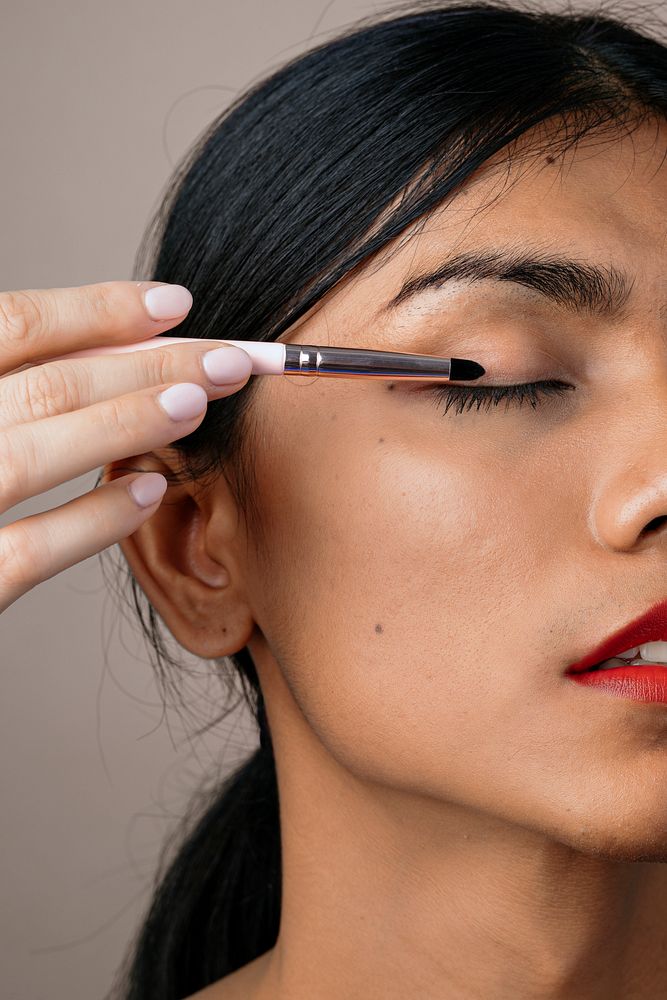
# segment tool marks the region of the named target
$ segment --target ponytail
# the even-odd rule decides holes
[[[248,963],[274,946],[278,935],[281,901],[281,859],[278,792],[272,745],[261,690],[256,698],[261,744],[246,761],[218,785],[202,795],[200,808],[188,814],[190,832],[184,836],[181,827],[175,832],[180,849],[164,873],[164,851],[151,904],[129,959],[120,973],[123,1000],[181,1000]]]

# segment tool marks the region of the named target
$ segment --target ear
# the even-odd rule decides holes
[[[245,552],[245,540],[240,537],[244,522],[226,479],[221,475],[204,496],[197,483],[169,486],[158,509],[132,534],[119,543],[135,578],[154,608],[178,642],[195,655],[205,658],[218,658],[239,651],[248,643],[255,625],[246,592],[244,566],[240,554]],[[159,472],[170,478],[179,466],[175,452],[167,449],[113,462],[104,467],[103,482],[128,473],[130,467]]]

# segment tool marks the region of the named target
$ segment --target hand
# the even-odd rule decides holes
[[[47,358],[86,348],[144,341],[181,323],[192,303],[192,296],[183,288],[154,282],[111,281],[76,287],[0,292],[0,514],[27,499],[107,463],[163,447],[195,430],[204,416],[208,399],[226,396],[242,388],[250,377],[252,362],[246,351],[201,340],[131,353],[51,361]],[[0,612],[39,583],[133,533],[158,507],[168,483],[158,472],[120,477],[56,508],[18,520],[0,529]],[[159,287],[159,294],[176,305],[161,312],[170,319],[153,320],[144,303],[145,293]],[[217,348],[222,353],[222,386],[209,381],[202,365],[202,355]],[[173,420],[157,399],[166,388],[186,417]],[[128,487],[138,488],[140,507]]]

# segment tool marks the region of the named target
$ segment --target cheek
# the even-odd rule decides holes
[[[624,828],[630,840],[664,829],[664,783],[654,779],[646,760],[638,771],[634,743],[621,761],[615,705],[594,718],[563,677],[573,634],[579,637],[588,620],[574,621],[579,596],[598,584],[599,566],[586,549],[586,477],[580,468],[581,435],[559,435],[558,429],[477,420],[474,426],[425,418],[355,405],[347,410],[340,400],[328,406],[316,404],[305,422],[296,411],[276,407],[278,418],[266,423],[257,457],[258,508],[266,534],[266,548],[251,569],[249,584],[259,623],[296,707],[290,739],[297,758],[306,760],[311,732],[343,768],[363,779],[408,792],[453,802],[547,832],[575,845],[607,843],[610,851],[617,849]]]
[[[447,434],[432,416],[424,433],[417,418],[378,418],[338,405],[302,429],[303,449],[284,446],[299,438],[293,426],[267,439],[258,460],[259,505],[266,530],[266,557],[251,583],[260,597],[261,625],[293,697],[314,732],[334,757],[358,775],[444,797],[488,799],[514,741],[517,754],[544,724],[544,690],[525,685],[532,664],[518,664],[516,651],[535,634],[535,603],[547,590],[553,559],[536,563],[536,545],[556,555],[563,536],[555,530],[550,544],[543,528],[550,523],[549,494],[540,485],[533,453],[500,459],[489,435]],[[507,465],[513,465],[512,484],[507,484]]]

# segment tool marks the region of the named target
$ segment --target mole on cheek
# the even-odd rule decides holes
[[[381,624],[376,624],[375,627],[375,632],[379,634],[383,633],[383,628]]]

